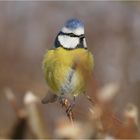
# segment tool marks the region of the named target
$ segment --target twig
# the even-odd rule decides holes
[[[37,97],[31,92],[27,92],[25,95],[24,100],[24,104],[26,105],[26,109],[28,117],[28,121],[31,129],[33,133],[37,136],[37,138],[41,139],[44,138],[48,138],[48,133],[46,128],[42,119],[42,117],[37,105],[39,101]]]
[[[70,102],[69,103],[68,99],[61,97],[59,99],[59,103],[63,106],[61,107],[65,107],[66,111],[66,113],[71,123],[73,124],[74,120],[74,115],[72,110],[72,106]]]
[[[5,93],[8,100],[11,106],[15,112],[18,119],[12,130],[11,134],[10,135],[10,139],[23,139],[25,134],[25,131],[27,127],[26,111],[24,109],[20,108],[17,102],[17,98],[16,97],[12,91],[11,89],[7,88],[5,88]]]

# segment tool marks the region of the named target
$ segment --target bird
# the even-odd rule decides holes
[[[94,66],[94,58],[92,52],[88,50],[86,41],[85,37],[84,24],[81,20],[77,19],[73,18],[75,19],[70,19],[66,21],[61,29],[57,35],[55,39],[53,47],[51,48],[45,53],[43,61],[43,65],[42,65],[45,78],[48,87],[51,94],[48,94],[43,98],[42,103],[47,103],[56,101],[59,97],[59,99],[66,98],[74,100],[78,96],[85,93],[86,91],[87,80],[85,79],[85,75],[88,73],[92,74],[92,73]],[[85,71],[81,70],[84,69]]]

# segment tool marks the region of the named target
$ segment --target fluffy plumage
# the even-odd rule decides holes
[[[48,84],[51,91],[58,95],[73,96],[71,97],[76,96],[84,92],[85,92],[86,86],[86,80],[85,80],[81,70],[78,68],[74,69],[73,66],[75,62],[75,60],[79,59],[79,61],[81,61],[88,70],[90,72],[92,71],[93,67],[93,57],[91,53],[88,50],[80,48],[73,50],[67,50],[61,47],[54,50],[51,50],[46,54],[43,62],[43,66],[46,80]]]
[[[74,29],[80,28],[84,28],[84,26],[83,22],[77,19],[72,19],[68,20],[65,24],[65,27],[73,30]]]
[[[73,97],[83,93],[86,89],[86,81],[83,72],[80,67],[74,67],[76,61],[82,62],[82,66],[90,73],[92,72],[94,63],[93,62],[93,55],[87,49],[87,47],[84,32],[84,26],[82,22],[76,19],[71,19],[73,20],[68,20],[62,29],[58,34],[55,40],[55,44],[52,50],[49,50],[46,54],[43,61],[43,68],[46,80],[50,91],[56,95],[59,96],[64,96]]]
[[[59,41],[62,46],[65,46],[65,48],[71,48],[71,49],[75,48],[75,45],[76,47],[79,43],[79,38],[77,37],[72,37],[65,35],[59,35],[58,38]]]

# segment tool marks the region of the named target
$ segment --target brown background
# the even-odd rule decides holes
[[[42,60],[46,49],[50,48],[53,44],[55,37],[67,19],[72,18],[77,18],[82,20],[85,24],[85,28],[88,48],[93,52],[95,59],[95,68],[94,72],[97,83],[100,87],[108,83],[115,82],[119,83],[122,87],[121,94],[118,95],[116,104],[119,109],[129,102],[134,102],[139,108],[140,94],[140,28],[140,2],[0,2],[0,136],[7,136],[15,121],[15,115],[12,109],[9,105],[4,94],[4,89],[7,87],[11,89],[16,95],[21,105],[22,105],[21,101],[26,91],[31,90],[41,98],[47,90],[41,67]],[[41,106],[44,111],[44,116],[48,115],[50,124],[55,122],[55,118],[62,113],[56,105]],[[83,101],[80,101],[84,107],[84,99],[80,99]]]

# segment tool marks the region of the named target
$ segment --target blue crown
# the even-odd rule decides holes
[[[67,21],[65,25],[65,27],[70,28],[68,29],[73,29],[80,28],[78,27],[84,28],[84,26],[83,22],[79,21],[81,20],[75,19],[71,19]]]

